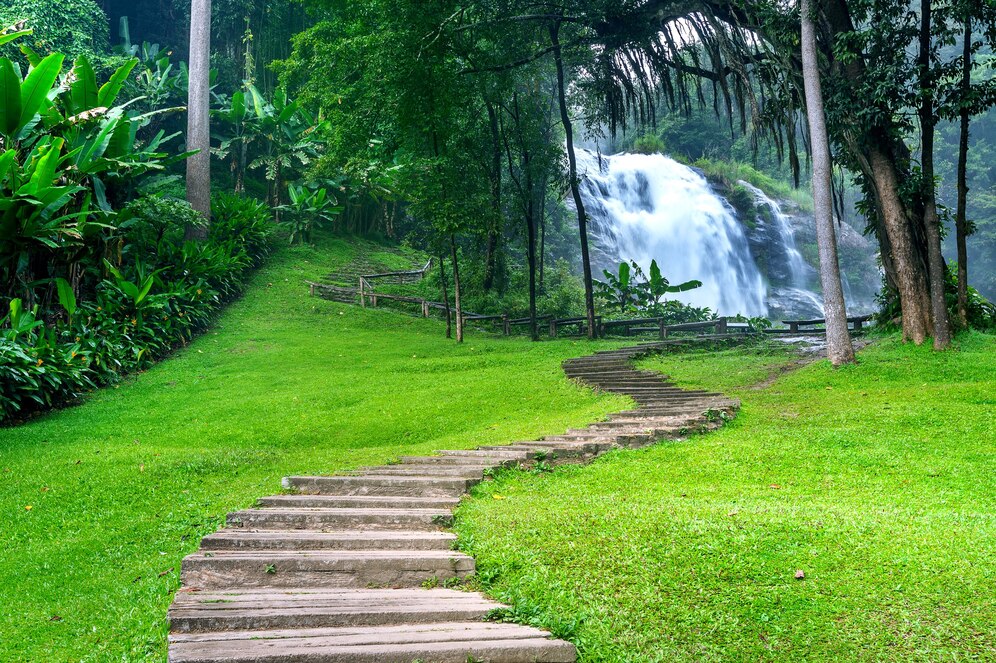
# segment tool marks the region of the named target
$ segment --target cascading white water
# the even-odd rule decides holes
[[[772,300],[776,301],[775,309],[804,317],[823,317],[823,299],[815,290],[817,273],[803,258],[796,245],[795,234],[791,221],[783,212],[781,206],[762,191],[748,182],[741,180],[737,184],[749,191],[754,196],[756,208],[762,212],[754,216],[757,227],[754,233],[763,241],[766,257],[766,275],[769,287],[768,298],[770,309]]]
[[[587,150],[578,150],[578,164],[585,204],[592,220],[591,233],[599,250],[593,261],[606,266],[625,260],[635,260],[646,272],[652,259],[656,259],[664,275],[674,284],[697,278],[704,285],[700,288],[672,296],[694,306],[705,306],[722,315],[767,316],[767,286],[752,256],[744,230],[727,203],[715,194],[704,177],[694,170],[662,155],[621,154],[601,157]]]

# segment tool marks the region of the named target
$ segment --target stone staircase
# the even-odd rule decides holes
[[[445,530],[460,499],[493,468],[529,466],[540,461],[552,464],[585,462],[615,447],[634,448],[712,428],[734,414],[740,403],[715,393],[680,390],[655,373],[635,370],[629,362],[663,344],[646,344],[570,360],[564,363],[565,374],[595,388],[630,395],[639,407],[613,415],[609,420],[540,440],[468,450],[440,451],[438,456],[402,457],[398,464],[360,469],[343,475],[286,477],[284,487],[293,493],[261,498],[255,507],[229,514],[225,528],[203,539],[200,551],[183,560],[182,585],[170,610],[169,662],[174,663],[363,663],[572,662],[576,657],[575,646],[536,628],[488,621],[488,616],[505,607],[478,594],[448,588],[474,573],[474,558],[454,550],[456,536]]]

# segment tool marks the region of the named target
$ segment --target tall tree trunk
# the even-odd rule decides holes
[[[501,209],[501,179],[502,143],[499,132],[497,111],[492,103],[486,102],[492,141],[492,167],[490,175],[493,218],[488,221],[486,231],[485,268],[483,283],[484,291],[490,291],[494,285],[497,274],[497,257],[499,252]]]
[[[927,270],[916,234],[914,216],[900,194],[900,171],[896,153],[897,147],[888,127],[855,127],[854,131],[846,136],[847,149],[860,164],[863,172],[869,179],[873,187],[876,209],[881,223],[880,236],[884,264],[893,266],[890,274],[898,294],[902,311],[903,338],[918,345],[924,342],[931,327],[931,313]],[[846,0],[826,0],[826,14],[833,37],[853,33],[855,28]],[[861,85],[866,74],[862,58],[854,58],[838,64],[840,75],[855,85]]]
[[[187,159],[186,170],[187,199],[193,208],[203,216],[206,222],[210,219],[210,91],[209,86],[211,26],[211,0],[191,0],[188,101],[187,149],[199,151]],[[205,239],[207,232],[206,226],[191,227],[186,230],[187,239]]]
[[[448,296],[446,275],[444,269],[444,258],[442,254],[439,255],[440,279],[445,313],[446,325],[446,338],[452,338],[451,311]]]
[[[955,223],[956,227],[957,259],[957,309],[960,328],[968,328],[967,304],[968,289],[967,263],[967,242],[968,228],[966,207],[968,190],[967,181],[967,155],[969,144],[969,132],[970,110],[967,102],[971,84],[971,62],[972,18],[969,14],[965,16],[961,89],[962,99],[960,111],[960,129],[959,150],[957,166],[957,206]]]
[[[811,0],[801,0],[801,40],[802,62],[807,114],[812,147],[812,183],[817,241],[820,260],[820,275],[824,298],[828,357],[834,366],[855,362],[855,357],[848,326],[841,281],[833,216],[832,187],[829,143],[825,122],[823,101]]]
[[[595,338],[595,318],[592,277],[589,253],[586,212],[579,188],[576,157],[573,139],[573,130],[566,101],[565,78],[561,46],[559,39],[560,22],[550,24],[549,29],[553,46],[557,74],[558,92],[561,119],[565,132],[568,158],[570,186],[577,212],[582,261],[587,323],[587,335],[589,339]]]
[[[461,298],[461,287],[458,262],[457,245],[455,239],[455,235],[451,233],[450,238],[451,258],[453,263],[452,267],[454,282],[455,323],[456,332],[456,342],[462,343],[464,334]]]
[[[541,189],[540,202],[539,232],[538,271],[538,289],[542,292],[544,288],[545,254],[545,243],[546,209],[547,183],[545,180]]]
[[[942,254],[940,230],[940,220],[937,213],[933,158],[935,125],[934,110],[934,77],[931,71],[931,27],[932,15],[931,0],[921,0],[921,23],[918,62],[920,70],[919,89],[921,97],[919,111],[921,135],[921,159],[922,193],[924,208],[924,221],[927,243],[930,295],[933,323],[934,348],[938,350],[949,348],[951,342],[950,325],[945,296],[946,271]]]

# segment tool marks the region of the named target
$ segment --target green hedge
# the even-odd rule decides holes
[[[257,201],[222,195],[213,202],[213,219],[206,242],[183,242],[184,221],[192,219],[185,203],[165,198],[142,198],[130,207],[129,235],[120,256],[106,264],[106,274],[85,302],[63,301],[63,314],[52,320],[52,314],[15,310],[0,321],[0,423],[9,424],[41,410],[74,401],[95,388],[116,382],[122,375],[142,369],[189,340],[208,325],[220,306],[240,293],[252,268],[268,254],[273,227],[268,208]]]

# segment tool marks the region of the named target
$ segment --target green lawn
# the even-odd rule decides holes
[[[280,477],[294,473],[325,473],[388,460],[403,454],[532,438],[584,424],[626,404],[621,397],[597,396],[564,380],[559,361],[592,350],[586,342],[562,341],[537,345],[471,332],[462,348],[443,338],[441,323],[309,298],[304,283],[356,259],[357,244],[325,239],[319,248],[284,248],[256,278],[248,294],[224,313],[213,329],[174,357],[121,386],[95,394],[88,402],[15,428],[0,428],[0,508],[3,514],[0,565],[0,661],[165,660],[166,610],[179,583],[180,559],[197,547],[200,536],[217,528],[227,511],[250,505],[256,497],[280,491]],[[382,248],[363,246],[375,260]]]
[[[886,339],[860,353],[860,364],[834,371],[823,361],[785,375],[763,390],[748,388],[791,360],[776,353],[694,353],[647,359],[642,364],[671,374],[682,385],[723,389],[743,399],[742,413],[732,424],[713,434],[642,450],[613,452],[589,466],[562,468],[548,474],[513,474],[480,486],[459,511],[458,529],[465,547],[477,556],[480,584],[498,598],[515,602],[519,617],[569,636],[580,645],[583,661],[819,660],[996,660],[996,337],[973,334],[958,337],[958,349],[941,354]]]

